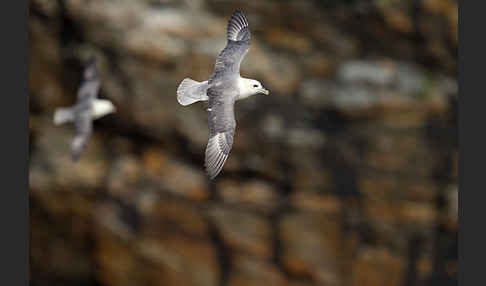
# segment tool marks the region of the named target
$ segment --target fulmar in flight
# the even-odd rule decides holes
[[[232,147],[236,124],[234,113],[234,105],[235,101],[246,98],[253,95],[260,94],[268,95],[269,91],[263,88],[262,84],[256,80],[241,77],[239,72],[240,68],[240,63],[248,51],[250,44],[250,31],[248,22],[245,16],[241,11],[237,10],[232,16],[227,26],[227,42],[226,46],[219,55],[216,60],[214,73],[208,81],[198,82],[186,77],[177,88],[177,99],[180,104],[184,106],[191,104],[198,101],[208,101],[208,122],[210,134],[205,154],[205,165],[208,176],[213,179],[219,174],[229,154]]]
[[[54,113],[54,124],[58,125],[69,122],[74,122],[75,128],[75,135],[72,141],[71,148],[71,157],[74,162],[78,161],[86,145],[92,131],[92,120],[94,120],[116,111],[116,109],[110,100],[102,99],[97,98],[100,85],[100,81],[99,72],[94,58],[90,58],[86,64],[83,75],[83,80],[77,94],[77,100],[76,104],[70,107],[65,107],[57,108]]]

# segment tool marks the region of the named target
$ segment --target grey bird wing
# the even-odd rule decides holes
[[[74,162],[78,161],[86,146],[92,131],[92,125],[91,110],[86,109],[81,111],[76,115],[75,120],[75,135],[72,142],[71,147],[71,151],[72,159]]]
[[[81,104],[85,104],[86,102],[94,100],[97,97],[99,89],[100,84],[98,80],[89,80],[91,81],[86,81],[82,83],[82,84],[78,90],[77,97],[77,103]]]
[[[234,95],[237,91],[235,89],[222,87],[218,88],[213,87],[208,90],[209,103],[208,106],[208,122],[210,133],[210,137],[207,146],[205,156],[205,165],[208,176],[213,179],[219,174],[228,157],[232,147],[236,125],[234,114]]]
[[[227,45],[218,56],[216,60],[214,77],[217,77],[231,75],[239,75],[240,63],[248,51],[250,44],[251,35],[248,22],[243,12],[238,10],[233,13],[227,27]]]
[[[77,99],[78,103],[84,103],[88,101],[92,100],[96,98],[98,94],[100,83],[100,76],[96,62],[94,59],[90,59],[84,69],[83,73],[83,80],[77,94]]]

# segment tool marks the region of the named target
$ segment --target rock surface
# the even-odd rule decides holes
[[[32,286],[54,285],[130,286],[141,285],[276,285],[293,286],[344,285],[376,286],[385,285],[457,285],[457,76],[457,0],[390,1],[227,1],[205,0],[189,1],[31,0],[29,14],[30,60],[30,216],[31,220],[30,259]],[[185,76],[204,81],[211,75],[217,54],[225,45],[226,22],[236,7],[246,11],[252,30],[252,46],[241,67],[242,75],[260,80],[271,92],[271,96],[250,98],[236,105],[237,130],[233,150],[220,176],[212,183],[204,175],[203,162],[208,133],[205,102],[182,108],[176,101],[176,87]],[[68,157],[72,126],[54,127],[51,120],[54,107],[73,104],[80,77],[82,59],[96,54],[102,75],[101,97],[112,100],[119,111],[95,122],[93,135],[80,162],[74,165]]]

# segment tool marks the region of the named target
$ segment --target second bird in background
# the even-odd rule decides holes
[[[83,73],[83,79],[77,94],[77,100],[76,104],[70,107],[65,107],[57,108],[54,113],[54,124],[58,125],[70,122],[74,122],[75,128],[75,135],[71,144],[71,155],[74,162],[78,161],[87,144],[92,131],[92,121],[102,117],[117,110],[110,100],[97,98],[100,86],[100,76],[94,57],[88,60]]]

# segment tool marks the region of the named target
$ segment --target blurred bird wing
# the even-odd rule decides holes
[[[82,84],[78,90],[77,97],[78,104],[79,103],[84,103],[93,100],[97,97],[99,89],[99,85],[100,85],[98,81],[87,81],[83,83]]]
[[[92,124],[91,111],[85,110],[77,115],[75,121],[75,135],[72,142],[71,147],[71,152],[73,161],[77,161],[80,157],[86,146],[92,132]]]

